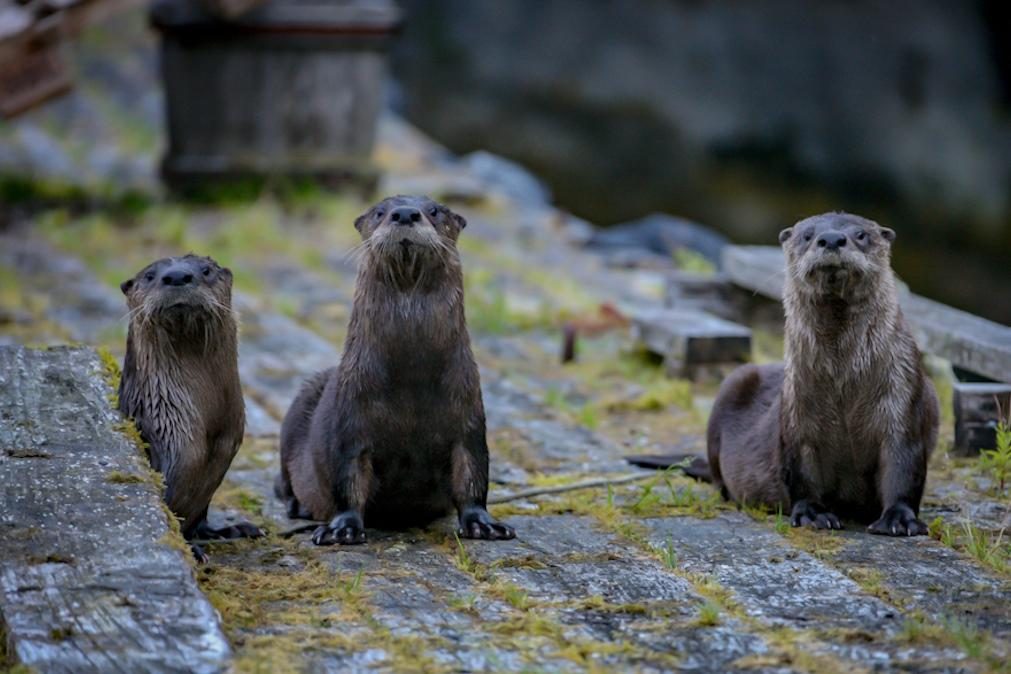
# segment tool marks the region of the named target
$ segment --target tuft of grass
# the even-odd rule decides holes
[[[456,545],[456,553],[454,559],[455,564],[460,570],[473,576],[480,581],[487,576],[487,569],[471,557],[465,545],[456,532],[453,535]]]
[[[953,641],[971,658],[979,660],[985,656],[988,638],[988,634],[982,631],[975,625],[965,621],[952,618],[948,618],[943,624],[945,630]]]
[[[904,617],[901,630],[896,634],[896,640],[901,643],[916,644],[928,644],[936,641],[937,626],[929,622],[922,613],[917,612],[913,612]]]
[[[704,626],[709,627],[721,625],[721,610],[719,605],[715,602],[711,600],[706,600],[700,607],[697,615],[695,619],[695,624],[699,626]]]
[[[559,389],[551,387],[544,392],[543,400],[546,405],[558,411],[567,417],[592,430],[596,429],[600,423],[599,411],[594,403],[588,402],[578,406],[568,399],[564,392]]]
[[[1005,530],[1001,529],[996,535],[991,535],[967,521],[963,523],[964,538],[963,542],[965,550],[971,555],[984,564],[1002,572],[1009,572],[1009,545],[1003,542]]]
[[[503,597],[510,605],[519,610],[524,610],[529,606],[528,593],[521,588],[511,583],[506,583],[502,589]]]
[[[360,569],[350,580],[340,582],[340,587],[345,596],[349,597],[353,597],[359,594],[362,588],[364,574],[364,570]]]
[[[586,427],[591,430],[595,430],[599,426],[600,420],[595,406],[589,403],[587,403],[581,407],[577,415],[577,420]]]
[[[777,508],[774,524],[775,531],[781,535],[786,535],[789,531],[791,527],[790,524],[789,519],[784,516],[781,503]]]
[[[678,565],[678,555],[671,538],[668,538],[668,541],[662,546],[657,546],[654,548],[666,568],[670,570],[676,569]]]
[[[994,484],[995,491],[1002,497],[1005,493],[1008,480],[1011,476],[1011,410],[1008,410],[1008,416],[999,419],[996,426],[996,448],[987,450],[981,450],[980,454],[979,465],[981,471],[990,477]]]
[[[968,554],[984,565],[1004,575],[1011,574],[1011,543],[1004,541],[1005,528],[992,533],[974,525],[967,520],[963,522],[961,527],[957,528],[943,522],[939,516],[928,525],[930,535],[952,549]]]

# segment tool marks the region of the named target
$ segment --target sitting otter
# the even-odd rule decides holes
[[[185,539],[251,537],[263,535],[257,527],[245,522],[219,529],[210,528],[206,519],[208,506],[243,440],[245,416],[237,363],[237,322],[231,306],[232,273],[210,258],[191,255],[157,260],[120,285],[130,309],[128,338],[119,393],[119,409],[125,416],[133,418],[146,444],[152,467],[164,475],[166,504],[180,519]],[[207,560],[200,547],[192,546],[199,561]]]
[[[465,324],[462,269],[455,242],[466,221],[444,206],[424,197],[398,196],[382,200],[354,222],[364,242],[347,337],[340,365],[317,374],[302,387],[283,421],[281,436],[281,471],[275,487],[290,516],[330,521],[313,532],[316,545],[365,543],[365,522],[395,528],[424,525],[456,508],[460,535],[472,538],[513,539],[514,529],[494,520],[486,510],[489,460],[479,376]]]
[[[842,528],[840,516],[870,523],[870,533],[898,536],[927,534],[927,527],[918,517],[929,457],[938,435],[938,402],[934,388],[921,367],[920,354],[900,310],[889,257],[895,232],[859,216],[832,212],[806,219],[779,234],[788,261],[785,288],[785,364],[740,367],[721,386],[708,424],[707,445],[713,480],[726,497],[740,503],[790,508],[792,526],[811,525],[817,528]]]

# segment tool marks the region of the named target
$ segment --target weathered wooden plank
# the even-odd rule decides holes
[[[1011,410],[1011,385],[1004,384],[959,382],[954,385],[953,403],[955,415],[955,449],[957,453],[965,455],[975,455],[981,449],[993,449],[996,445],[996,422],[1002,415],[1007,416]]]
[[[782,299],[785,277],[785,263],[781,249],[770,246],[726,246],[722,253],[722,270],[735,284],[764,296],[778,301]]]
[[[901,293],[903,310],[922,349],[940,356],[965,369],[1005,383],[1011,383],[1011,328],[910,293]],[[785,275],[783,255],[780,248],[768,246],[730,246],[724,249],[723,268],[733,283],[773,299],[781,300]]]
[[[220,627],[216,613],[198,588],[186,552],[170,544],[168,523],[159,493],[136,446],[114,428],[120,419],[107,402],[111,389],[102,381],[100,360],[92,350],[79,348],[40,350],[0,347],[0,633],[5,634],[8,657],[37,671],[58,672],[224,671],[229,665],[230,649]]]
[[[903,310],[917,334],[922,349],[941,356],[962,368],[1001,382],[1011,383],[1011,328],[919,296],[910,294],[903,302]]]
[[[697,310],[681,309],[641,308],[632,314],[633,335],[649,350],[664,357],[665,366],[669,375],[693,377],[697,368],[701,366],[748,361],[751,351],[751,333],[748,328]]]

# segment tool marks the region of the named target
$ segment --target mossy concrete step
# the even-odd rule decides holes
[[[45,672],[173,671],[214,672],[227,669],[231,655],[217,615],[196,584],[185,544],[171,526],[160,495],[160,482],[148,466],[139,446],[121,431],[122,419],[110,406],[111,387],[103,380],[103,362],[93,350],[82,348],[31,349],[0,346],[0,628],[8,659]]]

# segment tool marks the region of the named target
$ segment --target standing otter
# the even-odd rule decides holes
[[[146,444],[152,467],[164,475],[166,504],[180,519],[185,539],[253,537],[263,535],[257,527],[245,522],[217,530],[207,524],[208,506],[240,446],[244,432],[245,415],[237,363],[237,321],[231,306],[232,273],[210,258],[191,255],[157,260],[120,285],[129,305],[129,330],[119,394],[119,411],[134,420]],[[206,556],[196,545],[193,553],[203,562]]]
[[[289,516],[329,521],[315,530],[313,540],[317,545],[365,543],[365,521],[394,528],[424,525],[456,508],[460,535],[472,538],[513,539],[514,529],[494,520],[486,510],[489,461],[478,369],[473,356],[465,321],[462,270],[455,242],[466,221],[444,206],[424,197],[396,196],[379,202],[354,222],[364,242],[349,327],[341,363],[310,378],[296,397],[283,422],[281,436],[281,469],[275,491],[286,503]]]
[[[889,256],[896,233],[860,216],[834,212],[805,219],[779,235],[788,262],[785,289],[785,365],[739,367],[720,387],[707,430],[708,455],[714,482],[730,500],[791,509],[791,525],[840,529],[840,516],[870,523],[870,533],[898,536],[927,534],[927,526],[917,518],[930,455],[937,437],[938,403],[934,388],[921,367],[920,354],[900,310]]]

